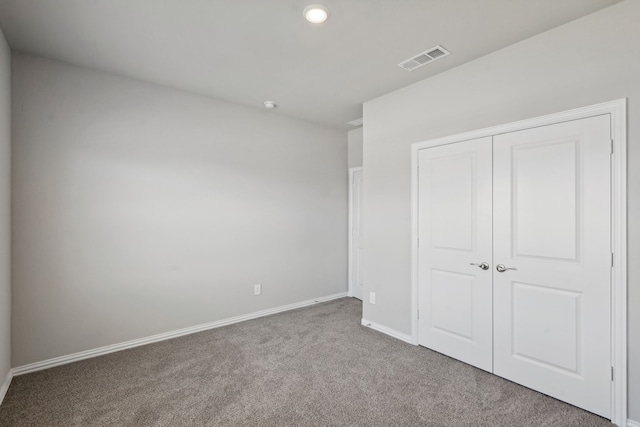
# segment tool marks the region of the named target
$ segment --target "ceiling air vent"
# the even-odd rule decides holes
[[[451,53],[439,45],[419,54],[413,57],[398,64],[398,66],[408,71],[412,71],[436,60],[445,57]]]
[[[346,123],[349,125],[355,127],[361,126],[363,123],[363,118],[361,118],[354,120]]]

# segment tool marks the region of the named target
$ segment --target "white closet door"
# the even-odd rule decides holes
[[[503,272],[494,271],[494,373],[503,377],[606,417],[610,416],[610,274],[611,268],[610,219],[610,119],[608,115],[595,117],[494,136],[494,263],[503,265],[509,269]]]
[[[492,370],[492,271],[491,267],[492,240],[492,158],[491,137],[421,150],[419,156],[419,246],[418,250],[419,316],[419,344],[488,371]],[[470,264],[488,263],[486,270]]]
[[[352,170],[351,177],[351,207],[351,243],[350,266],[351,273],[350,282],[350,295],[358,299],[363,300],[363,284],[362,265],[363,243],[363,229],[362,225],[363,217],[363,169]]]

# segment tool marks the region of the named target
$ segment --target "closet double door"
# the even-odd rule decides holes
[[[418,254],[419,344],[495,374],[606,417],[610,416],[611,365],[610,360],[611,236],[610,119],[608,114],[420,150],[418,176]]]

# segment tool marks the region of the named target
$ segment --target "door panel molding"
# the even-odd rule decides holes
[[[411,329],[412,344],[418,345],[418,310],[419,306],[418,289],[418,164],[419,152],[423,149],[549,125],[603,115],[609,115],[611,126],[612,152],[611,159],[611,191],[612,195],[611,210],[611,246],[613,266],[611,270],[612,295],[611,304],[612,321],[611,326],[611,357],[613,373],[613,380],[611,390],[611,422],[624,427],[627,421],[627,253],[627,241],[626,194],[627,190],[626,155],[627,140],[626,129],[626,98],[613,101],[594,105],[459,134],[415,143],[411,147],[412,162],[411,167],[412,228],[411,237],[412,256]]]
[[[493,138],[494,233],[493,252],[494,261],[518,269],[494,276],[494,373],[502,377],[591,411],[603,417],[611,418],[611,259],[611,196],[610,115],[597,116],[502,134]]]
[[[425,172],[420,175],[420,228],[419,233],[421,260],[418,276],[421,293],[419,297],[420,323],[419,344],[492,373],[492,304],[493,299],[492,290],[493,270],[476,265],[485,262],[491,263],[492,237],[492,138],[487,137],[448,146],[436,147],[420,152],[420,167]]]

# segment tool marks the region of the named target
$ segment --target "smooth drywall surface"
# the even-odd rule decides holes
[[[11,52],[1,31],[0,32],[0,388],[11,367],[11,276],[10,269],[11,263],[10,259],[11,247],[11,198],[10,194],[11,182]]]
[[[284,117],[273,111],[253,109],[22,54],[13,53],[14,193],[14,291],[13,364],[17,366],[120,342],[346,291],[347,265],[347,144],[345,132]],[[252,295],[255,283],[262,283],[262,296]]]
[[[363,162],[363,129],[361,126],[360,128],[354,129],[348,132],[348,165],[351,169],[351,167],[358,167],[362,166]]]
[[[629,394],[630,418],[640,421],[640,264],[634,261],[640,259],[640,123],[640,2],[629,0],[454,69],[364,104],[364,166],[367,172],[364,187],[364,208],[367,214],[364,230],[366,252],[363,266],[366,291],[376,291],[376,305],[364,303],[364,318],[406,334],[410,333],[411,276],[410,271],[410,184],[411,143],[622,98],[628,98],[628,227]]]

